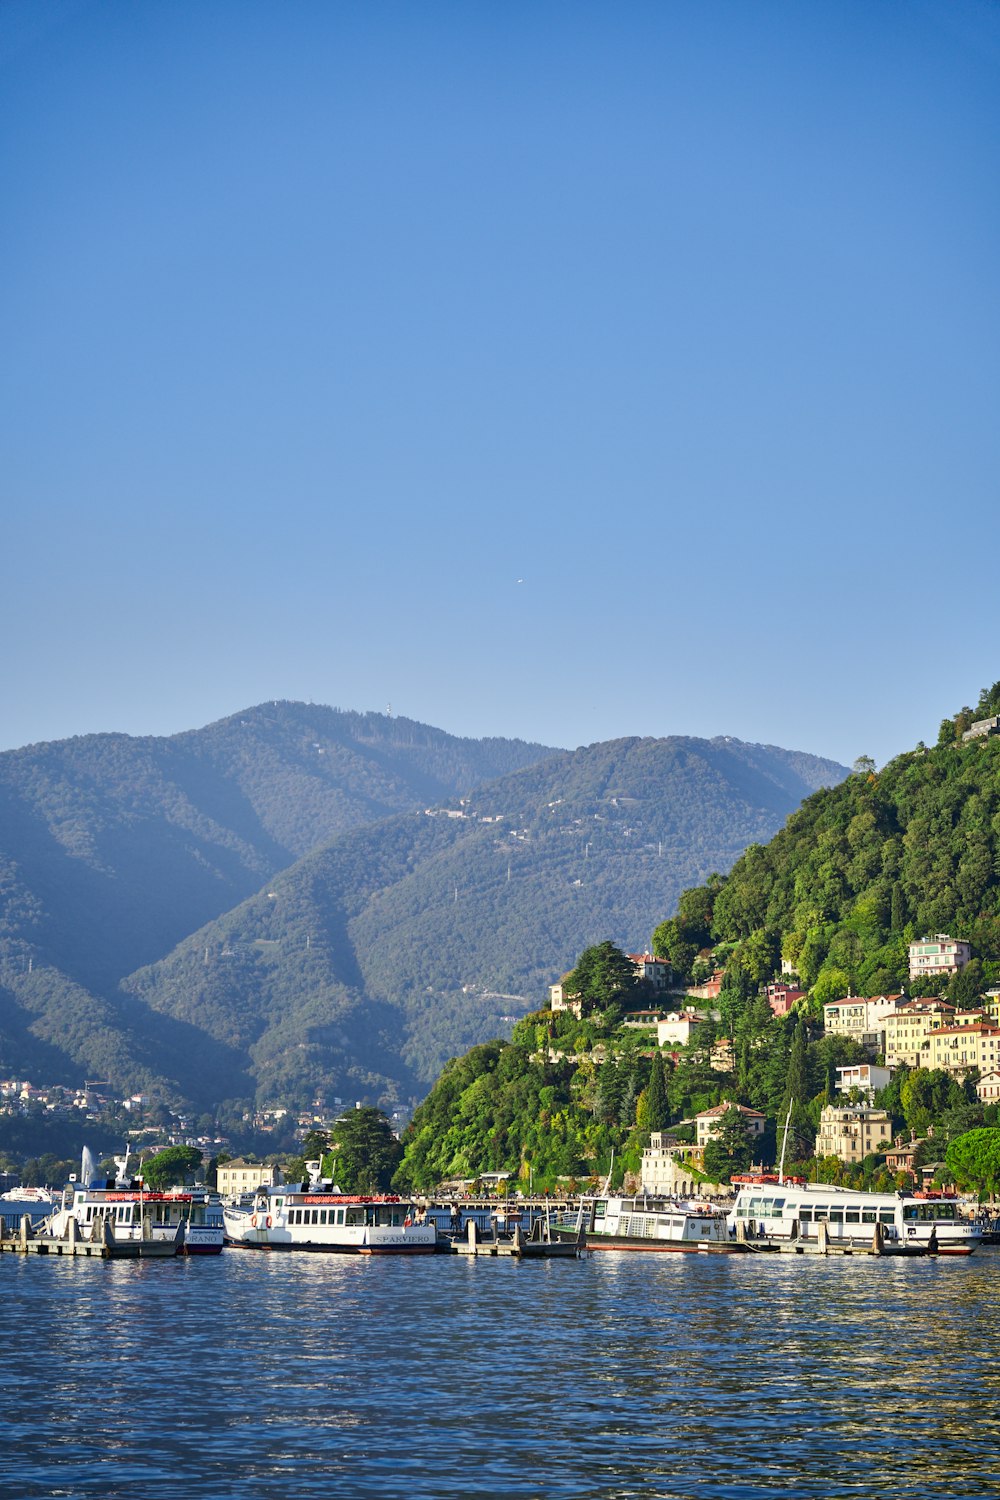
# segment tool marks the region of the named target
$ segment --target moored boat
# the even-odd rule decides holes
[[[258,1190],[249,1208],[225,1207],[223,1214],[226,1243],[241,1248],[272,1250],[298,1250],[366,1255],[434,1253],[437,1246],[437,1227],[417,1210],[413,1202],[393,1195],[345,1195],[334,1187],[277,1186]]]
[[[586,1250],[617,1250],[651,1252],[746,1253],[747,1246],[730,1235],[725,1215],[710,1205],[641,1196],[635,1197],[603,1196],[583,1204],[575,1222],[564,1221],[558,1228],[563,1237],[575,1236],[582,1225]]]
[[[108,1225],[117,1245],[145,1241],[173,1246],[171,1253],[187,1255],[219,1254],[224,1246],[222,1226],[209,1221],[209,1194],[199,1189],[178,1189],[155,1193],[136,1183],[129,1186],[99,1187],[71,1186],[65,1190],[60,1207],[51,1214],[44,1227],[45,1233],[58,1240],[67,1238],[71,1218],[75,1223],[77,1237],[83,1241],[100,1238]]]
[[[982,1241],[983,1228],[963,1215],[958,1197],[944,1194],[877,1193],[756,1173],[732,1179],[738,1195],[728,1217],[729,1230],[758,1249],[806,1248],[821,1239],[832,1248],[869,1248],[878,1234],[881,1254],[970,1255]]]

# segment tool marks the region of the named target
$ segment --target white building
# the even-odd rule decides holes
[[[971,959],[971,947],[968,942],[956,940],[945,934],[937,934],[931,937],[924,937],[909,944],[909,971],[911,980],[941,974],[947,974],[963,968]]]
[[[674,1197],[711,1196],[728,1195],[732,1190],[728,1187],[704,1182],[691,1170],[700,1164],[701,1153],[697,1147],[678,1143],[665,1133],[651,1132],[649,1146],[643,1150],[641,1169],[641,1192],[654,1196]]]
[[[572,971],[562,976],[561,980],[549,987],[550,1007],[553,1012],[570,1011],[579,1018],[582,1013],[582,1002],[578,995],[571,995],[567,989],[566,985]]]
[[[676,1046],[687,1045],[703,1023],[705,1018],[701,1013],[691,1010],[680,1012],[674,1012],[657,1022],[657,1041],[659,1047],[669,1043]]]
[[[888,1086],[892,1076],[892,1068],[866,1063],[837,1067],[836,1071],[838,1075],[837,1090],[842,1093],[846,1093],[853,1089],[870,1094],[883,1089]]]
[[[718,1134],[722,1118],[733,1108],[738,1110],[748,1137],[754,1140],[765,1132],[766,1115],[761,1112],[743,1105],[734,1105],[731,1101],[723,1100],[717,1105],[695,1116],[696,1132],[696,1144],[701,1147]]]
[[[976,1086],[976,1091],[979,1098],[983,1103],[993,1103],[1000,1100],[1000,1070],[990,1070],[982,1075]]]
[[[849,997],[824,1004],[824,1030],[829,1034],[846,1036],[874,1050],[882,1050],[887,1017],[893,1014],[906,999],[905,995],[882,995],[873,997]]]
[[[671,983],[672,973],[670,965],[666,960],[656,957],[649,953],[627,955],[635,970],[637,978],[641,981],[646,981],[658,992],[668,989]]]

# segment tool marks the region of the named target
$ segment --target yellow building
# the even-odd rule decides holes
[[[549,987],[550,1008],[553,1012],[570,1011],[579,1019],[582,1014],[582,1001],[578,994],[570,994],[566,987],[567,982],[571,976],[571,972],[563,975],[558,982]]]
[[[280,1182],[280,1174],[278,1168],[237,1158],[217,1166],[217,1190],[222,1197],[237,1196],[255,1191],[258,1187],[275,1185]]]
[[[984,1075],[1000,1067],[1000,1028],[977,1012],[974,1020],[937,1028],[928,1037],[927,1061],[921,1065],[934,1069],[941,1069],[959,1078],[975,1068]]]
[[[835,1156],[848,1163],[861,1162],[865,1156],[885,1150],[892,1141],[892,1123],[890,1115],[886,1111],[859,1105],[845,1106],[827,1105],[822,1110],[814,1151],[816,1157]]]
[[[884,1061],[886,1066],[892,1067],[903,1064],[913,1068],[927,1066],[926,1058],[929,1050],[929,1037],[933,1031],[952,1024],[955,1013],[954,1007],[938,999],[909,999],[886,1016],[884,1021],[885,1037]]]

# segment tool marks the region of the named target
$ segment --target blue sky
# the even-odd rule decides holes
[[[399,712],[465,735],[508,734],[570,747],[627,734],[731,734],[850,759],[909,748],[1000,674],[1000,643],[991,580],[999,531],[1000,9],[971,0],[589,3],[112,3],[6,0],[0,10],[0,390],[4,676],[0,747],[101,730],[174,733],[275,696]]]

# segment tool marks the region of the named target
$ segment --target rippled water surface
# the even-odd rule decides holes
[[[0,1256],[0,1326],[3,1332],[1,1491],[2,1496],[287,1497],[379,1496],[726,1497],[982,1497],[1000,1494],[1000,1383],[995,1352],[999,1307],[996,1253],[986,1249],[970,1259],[908,1262],[600,1253],[586,1260],[531,1263],[439,1257],[402,1260],[227,1252],[210,1260],[123,1263]]]

